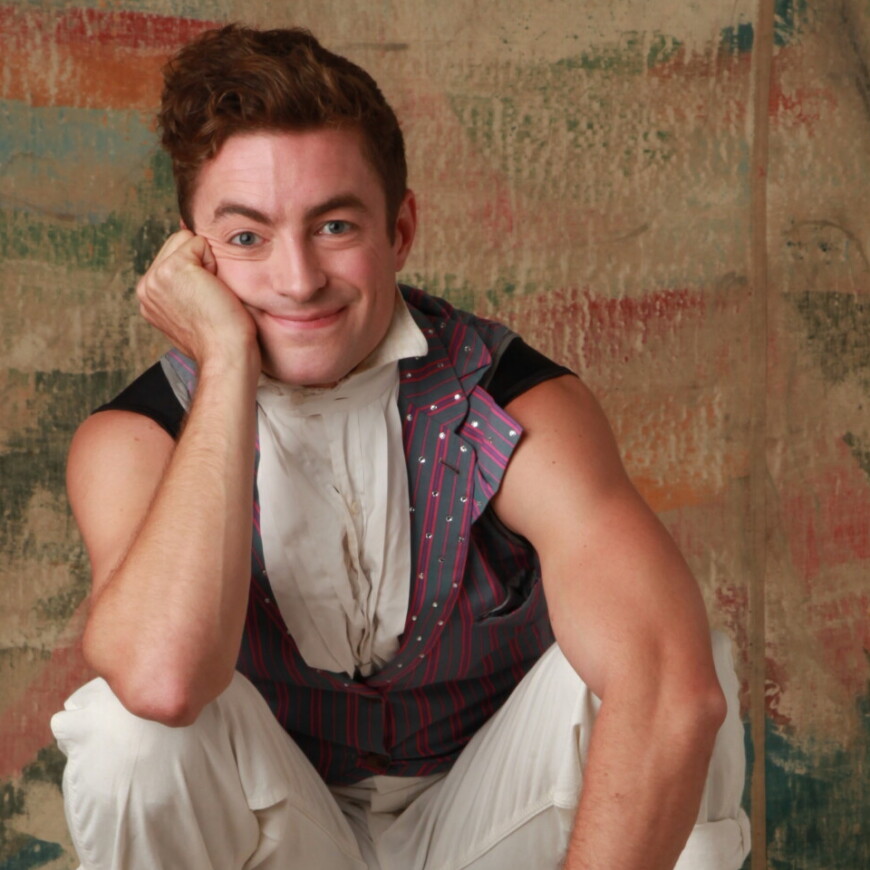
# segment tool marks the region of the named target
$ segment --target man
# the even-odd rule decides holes
[[[84,868],[547,868],[688,868],[738,868],[748,848],[747,825],[739,805],[743,777],[742,738],[728,651],[718,642],[715,664],[702,598],[677,549],[626,478],[604,415],[580,380],[527,347],[503,326],[475,318],[395,281],[413,245],[417,219],[397,120],[370,76],[325,50],[304,30],[258,32],[233,26],[204,34],[168,64],[160,122],[177,181],[182,229],[168,240],[138,287],[141,313],[178,348],[80,427],[71,448],[68,477],[71,502],[91,558],[94,589],[83,649],[100,678],[75,693],[52,725],[66,755],[65,792],[69,826]]]

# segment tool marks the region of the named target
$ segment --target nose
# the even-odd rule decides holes
[[[276,246],[271,265],[271,283],[273,291],[298,303],[305,303],[314,298],[327,282],[326,273],[313,244],[305,238],[288,238],[280,241]]]

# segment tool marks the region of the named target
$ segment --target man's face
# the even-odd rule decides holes
[[[388,329],[394,308],[396,272],[402,268],[413,241],[416,217],[413,197],[409,192],[398,211],[392,242],[388,231],[383,184],[363,153],[360,133],[351,129],[319,129],[302,132],[257,132],[232,136],[200,172],[191,205],[195,231],[208,240],[217,261],[217,276],[239,297],[256,323],[265,373],[296,386],[333,384],[352,370],[376,347]]]

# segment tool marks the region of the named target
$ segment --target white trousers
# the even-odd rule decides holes
[[[130,715],[100,678],[74,692],[52,722],[53,731],[68,760],[63,783],[67,821],[84,870],[289,870],[294,867],[309,870],[517,870],[557,868],[564,857],[582,783],[590,733],[599,704],[555,645],[542,657],[495,716],[476,734],[447,775],[416,782],[396,799],[393,777],[376,777],[363,788],[330,789],[276,720],[257,690],[241,675],[186,728],[171,728]],[[744,776],[743,734],[729,640],[714,633],[714,654],[719,678],[728,699],[728,715],[718,735],[697,823],[678,863],[678,870],[739,870],[749,849],[749,822],[740,807]]]

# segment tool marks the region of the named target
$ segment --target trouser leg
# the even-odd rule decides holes
[[[555,645],[547,652],[515,690],[502,709],[475,736],[445,779],[416,800],[375,842],[383,870],[525,870],[529,867],[555,870],[564,858],[581,788],[590,737],[599,703]],[[748,825],[740,807],[743,779],[743,740],[736,695],[737,688],[727,638],[714,636],[714,656],[729,705],[728,717],[719,734],[698,821],[678,866],[681,870],[737,870],[749,848]]]
[[[176,870],[185,866],[202,870],[274,870],[297,867],[319,867],[355,870],[364,868],[354,836],[322,780],[301,751],[284,732],[255,688],[238,673],[227,691],[204,709],[193,726],[171,728],[133,716],[123,707],[103,680],[95,680],[75,692],[51,722],[58,744],[68,759],[63,782],[65,809],[72,837],[84,870]]]

